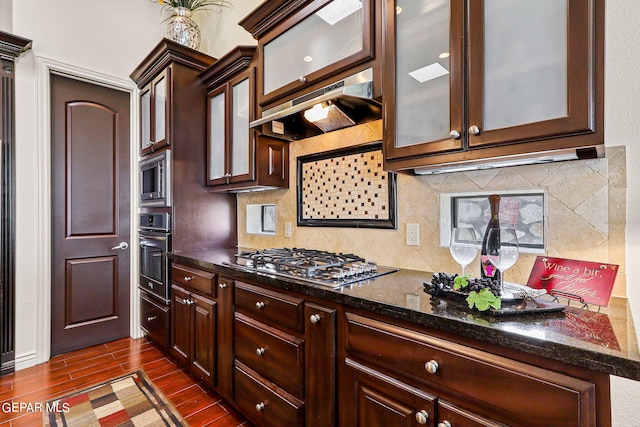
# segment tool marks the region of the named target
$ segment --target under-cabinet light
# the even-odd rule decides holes
[[[304,114],[305,119],[311,122],[315,122],[327,118],[329,112],[330,106],[328,105],[324,106],[322,103],[318,103],[311,108],[305,111]]]
[[[421,83],[431,80],[449,73],[450,72],[438,63],[435,63],[416,70],[409,73],[409,75]]]

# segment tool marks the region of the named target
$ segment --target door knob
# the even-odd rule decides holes
[[[120,244],[111,248],[111,250],[115,250],[119,249],[124,250],[128,249],[129,246],[127,242],[121,242]]]

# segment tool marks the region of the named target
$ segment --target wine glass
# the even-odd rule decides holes
[[[488,247],[488,251],[487,255],[489,260],[499,271],[500,290],[504,295],[504,279],[505,271],[514,265],[519,256],[519,246],[516,233],[514,229],[506,228],[491,228],[488,232],[487,237]]]
[[[476,257],[478,250],[478,246],[476,234],[474,229],[469,227],[456,227],[452,229],[449,248],[451,254],[454,259],[462,267],[462,275],[465,275],[465,267],[471,263]]]

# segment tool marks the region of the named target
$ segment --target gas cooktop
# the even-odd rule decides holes
[[[250,251],[242,251],[236,255],[236,263],[231,265],[241,270],[263,272],[283,277],[289,277],[319,285],[335,288],[367,280],[397,271],[397,269],[379,266],[375,263],[355,255],[300,248],[273,248],[269,249]]]

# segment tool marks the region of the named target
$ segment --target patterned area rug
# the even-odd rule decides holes
[[[153,384],[142,370],[121,377],[69,395],[46,402],[45,406],[47,410],[43,415],[43,425],[53,427],[86,427],[90,426],[101,427],[131,426],[140,427],[171,426],[187,426],[187,424],[171,404]]]

